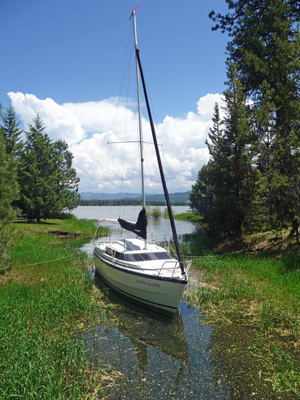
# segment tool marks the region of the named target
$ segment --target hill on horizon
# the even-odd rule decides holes
[[[84,192],[80,194],[82,200],[107,200],[105,201],[124,200],[128,199],[135,200],[141,200],[142,196],[140,193],[116,193],[110,194],[104,193]],[[180,192],[169,194],[170,200],[173,203],[189,203],[189,195],[191,191],[186,192]],[[146,194],[146,201],[151,202],[164,202],[165,200],[164,194]]]

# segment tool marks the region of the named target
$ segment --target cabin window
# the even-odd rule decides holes
[[[155,252],[156,259],[172,259],[172,258],[169,254],[168,252],[157,252],[156,254]]]
[[[132,253],[134,254],[126,254],[126,261],[131,261],[136,262],[143,261],[143,259],[140,254],[136,253]],[[128,259],[129,258],[131,259]]]
[[[120,253],[116,251],[115,254],[115,258],[122,260],[124,260],[125,259],[124,254],[125,253]]]
[[[141,253],[125,254],[125,260],[131,262],[138,262],[145,261],[154,260],[171,259],[172,257],[166,252],[157,252],[155,253]]]
[[[106,254],[112,256],[113,256],[112,251],[110,248],[106,248],[105,253]]]
[[[139,262],[153,260],[161,260],[172,259],[168,252],[162,252],[136,253],[126,254],[113,250],[110,248],[106,248],[105,253],[114,258],[131,262]]]

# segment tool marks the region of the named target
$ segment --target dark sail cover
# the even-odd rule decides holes
[[[147,238],[147,217],[145,208],[143,208],[140,212],[136,223],[132,223],[127,221],[120,218],[119,217],[118,221],[122,228],[123,228],[136,234],[142,238],[145,239]]]

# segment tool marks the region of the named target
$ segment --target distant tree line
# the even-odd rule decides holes
[[[14,242],[12,223],[17,214],[21,214],[29,220],[34,220],[39,222],[43,219],[58,217],[64,209],[72,210],[79,201],[78,187],[79,179],[72,165],[73,156],[68,149],[68,145],[64,141],[60,140],[54,142],[50,140],[42,121],[38,115],[35,119],[24,136],[12,106],[3,113],[0,107],[1,122],[0,127],[0,272],[9,262],[9,248]]]
[[[109,200],[97,200],[99,199],[91,200],[83,200],[81,199],[78,204],[84,206],[133,206],[137,206],[141,205],[141,200],[137,199],[131,199]],[[165,206],[167,202],[161,201],[147,201],[147,205],[152,206]],[[171,204],[175,206],[187,205],[185,204],[187,203],[182,202],[172,202]]]
[[[201,215],[207,230],[211,236],[220,239],[227,237],[237,237],[247,233],[272,229],[290,228],[299,243],[300,191],[300,37],[299,31],[300,13],[300,1],[290,0],[226,0],[229,11],[225,16],[211,11],[210,17],[215,24],[212,30],[220,30],[229,34],[227,69],[227,88],[224,93],[225,107],[225,117],[221,120],[219,105],[215,105],[213,123],[207,143],[210,156],[208,164],[202,167],[190,196],[191,207]]]

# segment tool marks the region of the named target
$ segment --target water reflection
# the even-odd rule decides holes
[[[225,381],[220,374],[214,377],[214,365],[210,362],[211,352],[209,346],[212,333],[211,326],[202,324],[199,310],[193,307],[189,307],[183,300],[179,312],[173,319],[160,316],[128,303],[109,291],[107,301],[111,306],[111,323],[96,326],[86,333],[86,340],[91,353],[94,359],[99,359],[117,372],[117,378],[113,385],[104,382],[105,399],[141,399],[145,400],[162,399],[229,399],[226,388]],[[101,282],[97,282],[101,287]]]

